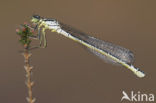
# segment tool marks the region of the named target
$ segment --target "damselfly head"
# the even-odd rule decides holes
[[[41,17],[38,15],[33,15],[31,21],[31,22],[36,23],[38,23],[40,21]]]

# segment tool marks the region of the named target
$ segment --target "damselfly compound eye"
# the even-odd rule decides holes
[[[38,15],[33,15],[31,21],[31,22],[35,23],[39,23],[39,22],[41,19],[42,18]]]
[[[38,15],[33,15],[33,18],[40,20],[38,19],[42,18]]]

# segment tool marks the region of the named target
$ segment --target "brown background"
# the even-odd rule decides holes
[[[34,67],[33,74],[33,79],[35,82],[35,86],[33,90],[34,95],[37,99],[36,103],[119,103],[122,96],[122,91],[125,90],[128,94],[132,90],[136,92],[139,91],[142,93],[154,93],[156,96],[156,59],[155,61],[156,55],[156,4],[155,0],[89,0],[42,0],[7,0],[3,1],[1,0],[0,5],[0,31],[1,29],[0,38],[0,99],[0,103],[26,103],[25,97],[27,96],[27,91],[24,83],[25,77],[25,72],[23,66],[23,56],[17,51],[22,50],[22,46],[18,42],[18,37],[15,32],[16,28],[25,21],[29,21],[33,14],[38,14],[45,17],[56,18],[63,22],[79,29],[95,37],[121,45],[133,51],[136,57],[134,65],[142,69],[147,74],[146,77],[141,79],[136,77],[132,72],[123,67],[119,67],[104,63],[104,62],[91,54],[87,52],[73,41],[69,39],[51,32],[47,30],[48,44],[48,48],[33,51],[32,62],[31,62]]]

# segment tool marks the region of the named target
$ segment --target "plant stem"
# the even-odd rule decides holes
[[[31,66],[30,65],[30,58],[32,54],[30,53],[29,46],[28,45],[24,45],[24,49],[25,47],[24,51],[23,55],[24,55],[25,62],[25,66],[24,66],[26,73],[26,84],[28,91],[28,97],[26,98],[28,102],[29,103],[34,103],[35,102],[35,98],[33,98],[32,92],[32,88],[34,84],[35,83],[31,80],[31,76],[33,67]]]

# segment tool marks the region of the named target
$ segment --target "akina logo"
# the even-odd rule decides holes
[[[138,100],[138,102],[141,101],[147,102],[145,101],[150,102],[151,102],[155,101],[155,97],[153,93],[145,94],[147,93],[142,93],[139,91],[137,92],[131,91],[129,94],[124,91],[122,91],[123,97],[122,95],[121,101],[125,101],[124,100],[137,102]]]

